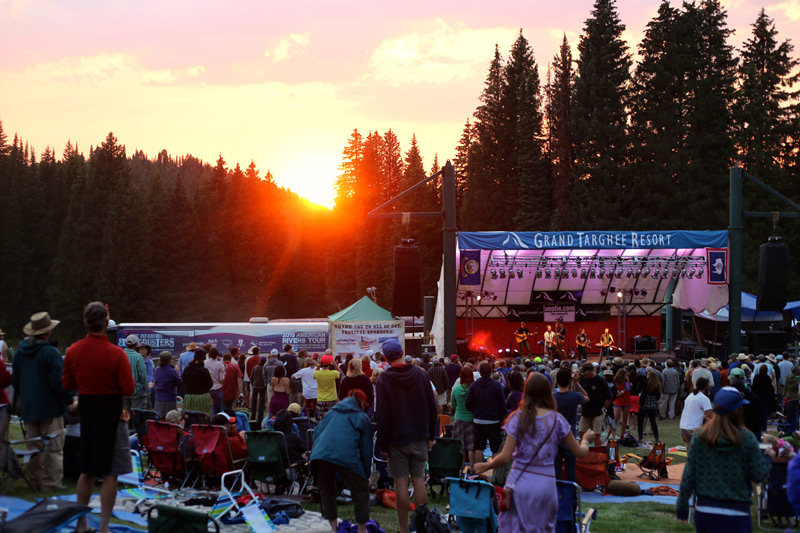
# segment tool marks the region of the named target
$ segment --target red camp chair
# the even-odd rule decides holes
[[[151,466],[161,473],[162,482],[168,482],[179,483],[181,488],[185,485],[189,478],[190,470],[187,466],[187,459],[185,449],[187,441],[191,440],[191,435],[184,435],[183,428],[175,424],[152,420],[147,421],[148,429],[148,440],[149,446],[147,451]]]
[[[576,479],[577,483],[582,489],[591,491],[596,489],[598,486],[604,489],[610,481],[610,475],[608,471],[608,459],[607,450],[603,447],[591,447],[587,456],[583,459],[576,459]]]
[[[243,468],[247,461],[247,458],[234,461],[232,452],[225,427],[220,426],[194,424],[191,428],[195,446],[195,450],[200,470],[205,478],[221,479],[226,472]]]

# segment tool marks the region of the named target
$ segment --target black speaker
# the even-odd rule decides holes
[[[757,307],[759,311],[783,311],[787,301],[787,289],[789,269],[789,249],[787,244],[776,242],[770,242],[760,245],[759,268],[759,291],[757,299]]]
[[[421,284],[421,264],[419,247],[411,245],[402,245],[394,247],[394,289],[392,309],[392,314],[396,316],[423,316],[423,311]]]
[[[776,354],[783,353],[787,347],[787,335],[785,331],[777,330],[771,331],[748,331],[747,336],[748,352],[756,355],[763,354]]]

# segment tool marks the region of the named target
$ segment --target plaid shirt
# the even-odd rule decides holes
[[[429,377],[435,387],[438,394],[441,394],[447,391],[448,383],[447,373],[442,365],[437,363],[432,366],[428,371]]]

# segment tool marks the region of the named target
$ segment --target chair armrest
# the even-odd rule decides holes
[[[57,433],[50,433],[42,436],[34,437],[28,439],[24,439],[9,441],[9,445],[15,445],[39,442],[46,446],[49,445],[49,441],[58,437],[60,435]]]

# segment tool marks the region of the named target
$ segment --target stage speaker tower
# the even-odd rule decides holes
[[[759,260],[759,291],[757,299],[757,310],[762,311],[783,311],[787,301],[787,290],[789,270],[789,252],[788,245],[779,242],[780,237],[770,237],[769,242],[761,245]]]
[[[394,247],[394,288],[392,310],[392,314],[396,316],[423,316],[423,311],[421,284],[421,263],[419,247],[414,245],[414,239],[403,239],[401,246]]]

